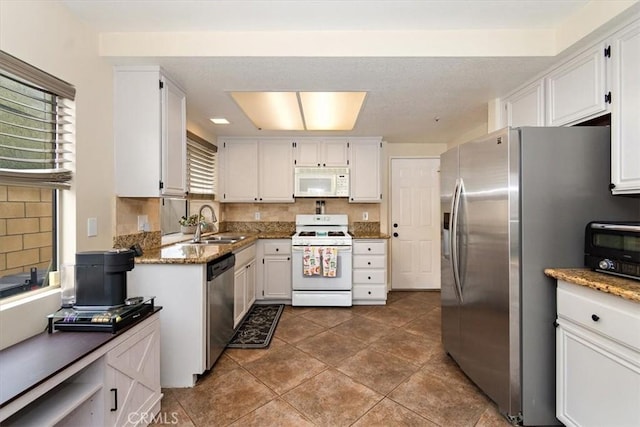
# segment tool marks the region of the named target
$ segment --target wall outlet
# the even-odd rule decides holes
[[[366,212],[363,212],[362,217],[363,220],[366,221],[368,220],[368,212],[364,211]]]
[[[259,220],[261,219],[261,215],[260,212],[255,212],[254,214],[254,218],[255,220]]]
[[[97,236],[98,232],[97,233],[98,228],[97,223],[97,218],[88,218],[87,223],[87,235],[88,237],[92,237]]]
[[[137,230],[140,231],[148,231],[149,226],[148,224],[149,220],[148,219],[148,215],[138,215],[137,218]]]

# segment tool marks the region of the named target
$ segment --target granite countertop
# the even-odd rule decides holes
[[[612,275],[596,272],[592,270],[584,268],[579,268],[571,269],[567,268],[557,269],[550,268],[543,271],[548,276],[574,284],[585,286],[597,290],[624,298],[635,302],[640,303],[640,281]]]
[[[353,232],[355,233],[351,233],[353,238],[356,239],[389,239],[390,235],[389,234],[381,233],[371,233],[363,232],[365,233],[359,232]]]
[[[161,247],[150,249],[145,249],[144,254],[140,257],[135,258],[136,264],[198,264],[207,263],[216,259],[226,254],[239,251],[245,247],[255,243],[259,239],[288,239],[292,236],[290,232],[268,231],[270,232],[247,233],[220,233],[223,234],[242,234],[247,238],[232,244],[189,244],[190,238],[185,241]],[[209,237],[204,234],[203,239]]]
[[[233,244],[190,244],[191,235],[183,241],[156,248],[145,249],[143,256],[134,258],[137,264],[201,264],[210,262],[226,254],[233,252],[238,252],[245,247],[255,243],[259,239],[290,239],[292,234],[290,231],[261,231],[252,233],[239,233],[227,232],[219,234],[240,234],[246,236],[246,238]],[[352,233],[353,239],[389,239],[389,234],[367,232]],[[212,235],[203,235],[204,239]]]

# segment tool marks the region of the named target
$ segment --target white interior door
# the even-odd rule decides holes
[[[440,160],[428,158],[391,159],[391,251],[392,289],[440,289],[440,247],[439,218],[439,178],[438,173]]]

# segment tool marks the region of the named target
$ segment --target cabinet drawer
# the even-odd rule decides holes
[[[353,275],[353,284],[386,284],[386,270],[354,270]]]
[[[386,242],[382,241],[354,241],[353,246],[353,250],[354,254],[374,254],[381,255],[385,254],[385,250]]]
[[[285,242],[264,242],[264,255],[272,255],[291,254],[291,244],[290,240]]]
[[[353,268],[360,269],[364,268],[367,269],[384,269],[386,266],[386,257],[379,255],[353,255]]]
[[[235,271],[237,271],[256,258],[256,246],[257,245],[253,244],[248,247],[243,249],[239,252],[235,253],[236,260],[235,261]]]
[[[355,285],[353,288],[353,299],[367,299],[386,300],[386,285]]]
[[[640,349],[640,305],[622,298],[585,287],[559,281],[558,286],[557,303],[558,317],[566,319],[599,333],[635,349]]]

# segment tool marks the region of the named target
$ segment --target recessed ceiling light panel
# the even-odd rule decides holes
[[[210,119],[213,123],[219,125],[223,125],[230,124],[230,123],[226,118],[222,117],[215,117]]]
[[[366,92],[231,92],[231,96],[258,129],[271,130],[317,130],[344,131],[353,129],[366,96]]]
[[[231,96],[258,129],[271,130],[304,130],[304,126],[298,103],[296,92],[231,92]]]
[[[353,129],[366,96],[366,92],[300,92],[300,99],[307,130],[351,130]]]

